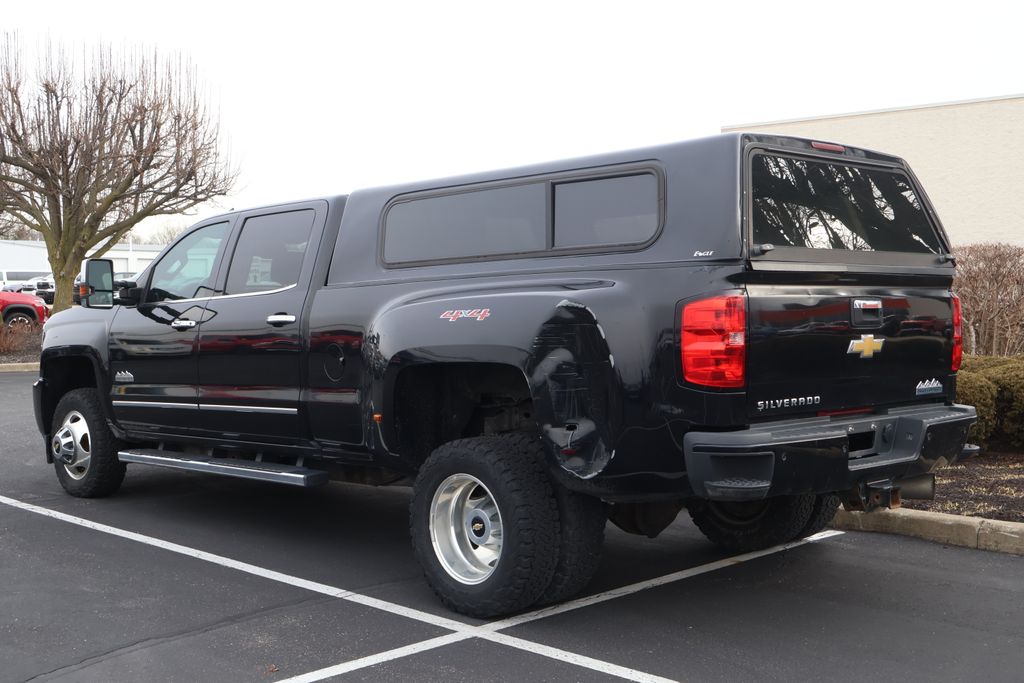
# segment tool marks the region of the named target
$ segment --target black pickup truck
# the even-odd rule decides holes
[[[933,470],[973,451],[966,443],[975,409],[955,403],[956,375],[962,354],[960,304],[950,290],[955,265],[948,240],[919,182],[900,158],[830,143],[772,136],[732,134],[674,144],[236,212],[203,221],[186,232],[134,281],[113,281],[110,261],[87,261],[83,304],[46,323],[35,403],[37,422],[60,483],[73,496],[103,496],[119,488],[129,462],[309,486],[335,479],[374,485],[412,484],[410,521],[414,550],[430,585],[448,607],[475,616],[492,616],[566,598],[584,588],[597,566],[607,518],[627,531],[655,537],[685,507],[708,539],[742,552],[805,537],[823,529],[840,504],[864,511],[934,494]]]

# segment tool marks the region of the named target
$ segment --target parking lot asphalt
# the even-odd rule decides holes
[[[912,539],[852,532],[750,557],[732,558],[706,541],[683,514],[658,540],[629,536],[609,525],[606,552],[597,577],[579,602],[491,625],[448,612],[432,597],[413,559],[407,532],[408,489],[332,485],[308,491],[219,477],[131,466],[121,491],[110,499],[84,500],[66,496],[45,461],[31,406],[32,373],[2,373],[0,387],[0,681],[279,681],[312,673],[306,680],[540,681],[659,680],[713,681],[774,680],[815,677],[1019,681],[1024,664],[1024,558],[948,547]]]

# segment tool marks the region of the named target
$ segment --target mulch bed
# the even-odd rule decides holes
[[[907,508],[1024,523],[1024,454],[1004,451],[999,449],[966,460],[962,463],[938,471],[935,501],[904,500],[903,506]]]
[[[39,328],[23,331],[10,331],[4,326],[0,324],[0,363],[11,363],[38,362],[41,348],[41,333]]]

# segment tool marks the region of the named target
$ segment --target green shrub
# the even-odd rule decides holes
[[[964,355],[961,370],[976,373],[1014,363],[1019,363],[1024,362],[1020,356],[997,356],[975,355]]]
[[[998,389],[994,383],[979,373],[960,370],[957,379],[957,402],[974,406],[978,414],[978,422],[973,426],[970,436],[970,441],[983,446],[987,445],[989,439],[997,427],[997,413],[996,409]]]
[[[1004,439],[1016,447],[1024,446],[1024,363],[1019,360],[1009,363],[993,365],[977,374],[993,383],[997,389],[995,414],[996,424],[993,436],[1000,439]]]

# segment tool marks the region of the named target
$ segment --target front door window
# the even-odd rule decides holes
[[[199,298],[213,294],[214,265],[221,245],[228,232],[229,222],[223,222],[202,227],[187,235],[165,254],[154,268],[146,299],[147,303]]]

